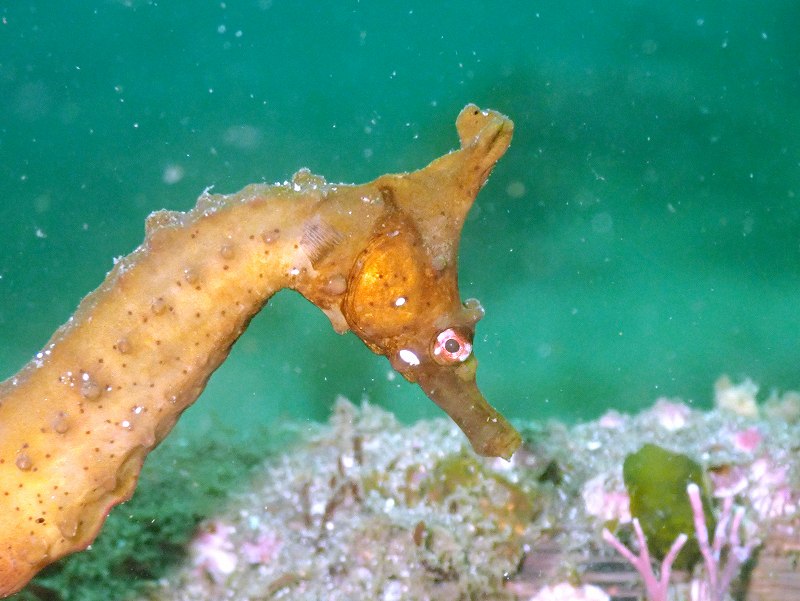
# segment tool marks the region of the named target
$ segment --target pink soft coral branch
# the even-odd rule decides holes
[[[667,597],[672,565],[679,552],[689,538],[686,534],[680,534],[676,539],[662,562],[659,577],[653,572],[652,561],[648,550],[647,541],[638,519],[634,518],[632,522],[637,538],[639,550],[639,556],[634,555],[617,537],[604,527],[602,534],[605,541],[611,545],[624,557],[628,560],[639,573],[643,579],[649,601],[667,601]]]
[[[757,544],[755,540],[742,544],[739,537],[744,511],[740,506],[734,510],[732,498],[726,498],[714,534],[714,540],[710,541],[699,487],[694,483],[689,483],[687,490],[692,511],[696,537],[705,567],[705,579],[699,583],[699,588],[694,598],[698,601],[723,601],[742,564],[748,559],[753,548]],[[639,549],[638,557],[607,529],[603,529],[603,539],[615,548],[639,573],[643,580],[649,601],[667,601],[671,568],[678,554],[688,539],[686,534],[680,533],[662,562],[659,577],[653,572],[653,563],[648,551],[647,542],[638,519],[634,518],[633,523]],[[723,563],[723,548],[727,548],[727,557]]]
[[[692,509],[697,541],[704,560],[706,576],[705,581],[700,583],[699,601],[723,601],[742,564],[749,558],[751,552],[757,541],[749,541],[742,546],[739,536],[744,510],[741,506],[733,510],[733,500],[728,496],[724,501],[722,511],[714,533],[713,543],[709,542],[708,532],[699,487],[693,482],[686,487]],[[723,566],[722,551],[726,545],[728,549],[727,558]]]

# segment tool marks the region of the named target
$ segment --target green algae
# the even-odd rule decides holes
[[[707,524],[712,537],[715,525],[705,475],[701,466],[687,455],[672,452],[660,446],[648,443],[643,445],[638,451],[627,456],[623,465],[623,477],[630,499],[630,514],[639,520],[647,539],[650,552],[662,560],[680,533],[690,535],[689,540],[675,562],[676,567],[683,568],[693,565],[701,556],[694,534],[695,530],[692,511],[686,489],[688,484],[693,482],[700,487]]]

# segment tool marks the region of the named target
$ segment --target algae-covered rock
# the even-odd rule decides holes
[[[488,460],[474,455],[454,423],[440,419],[403,427],[391,414],[366,404],[359,408],[340,398],[329,425],[314,428],[278,459],[269,459],[251,483],[202,525],[188,547],[188,560],[149,591],[148,601],[193,601],[290,599],[300,601],[350,601],[361,600],[446,601],[507,599],[505,580],[517,570],[524,553],[523,536],[541,505],[535,483],[503,460]]]
[[[541,500],[531,491],[488,469],[485,463],[472,454],[463,452],[444,457],[435,465],[429,478],[422,482],[420,488],[425,494],[426,499],[433,504],[441,504],[452,498],[460,488],[464,490],[472,490],[488,480],[493,482],[493,497],[478,498],[478,505],[481,511],[492,518],[494,524],[502,530],[508,530],[513,540],[523,534],[540,509]]]
[[[672,452],[653,444],[645,444],[637,452],[627,456],[623,465],[624,482],[629,494],[631,515],[639,519],[647,539],[650,552],[661,560],[680,533],[691,536],[675,562],[676,567],[683,568],[693,565],[701,556],[694,534],[695,530],[692,512],[686,490],[689,483],[696,483],[702,492],[705,520],[712,534],[715,526],[710,503],[705,475],[700,465],[686,455]]]
[[[799,423],[773,417],[754,421],[728,412],[690,413],[684,426],[674,431],[654,423],[652,411],[571,426],[554,422],[527,426],[529,442],[508,462],[475,457],[452,421],[440,419],[403,426],[391,414],[369,405],[358,408],[341,400],[328,425],[286,425],[295,442],[290,444],[273,429],[244,437],[242,433],[211,428],[193,440],[171,439],[150,458],[135,498],[113,512],[106,530],[89,550],[54,566],[16,599],[163,601],[241,600],[441,601],[530,599],[540,590],[561,590],[556,583],[596,585],[613,592],[615,573],[627,583],[631,572],[598,570],[615,551],[602,546],[600,557],[592,552],[601,526],[616,530],[629,506],[646,531],[653,556],[660,557],[681,530],[692,540],[679,554],[679,564],[686,567],[698,557],[685,487],[695,480],[706,494],[704,470],[689,457],[703,457],[717,497],[735,491],[748,516],[739,533],[743,546],[763,541],[748,591],[780,591],[790,599],[796,571],[791,550],[800,519]],[[755,454],[739,446],[740,435],[756,427],[763,438]],[[612,518],[589,509],[590,501],[611,510]],[[682,449],[685,454],[672,453],[645,440]],[[624,543],[632,543],[626,532],[617,532]],[[712,522],[706,495],[706,522]],[[731,552],[723,546],[722,559]]]

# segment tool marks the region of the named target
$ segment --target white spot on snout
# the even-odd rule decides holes
[[[401,349],[398,354],[401,360],[402,360],[412,366],[416,366],[420,364],[420,361],[416,354],[410,350],[406,349]]]

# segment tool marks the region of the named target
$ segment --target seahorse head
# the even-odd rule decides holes
[[[385,176],[375,182],[388,209],[350,271],[342,312],[350,328],[375,352],[386,356],[394,368],[410,381],[417,383],[430,398],[448,413],[466,434],[476,452],[483,455],[509,457],[520,443],[519,435],[483,397],[476,384],[477,361],[472,350],[476,324],[483,315],[481,304],[473,299],[462,302],[457,284],[457,250],[464,218],[493,166],[509,145],[513,126],[507,118],[490,111],[482,111],[471,105],[463,110],[457,122],[462,148],[435,161],[422,170],[408,174]]]

